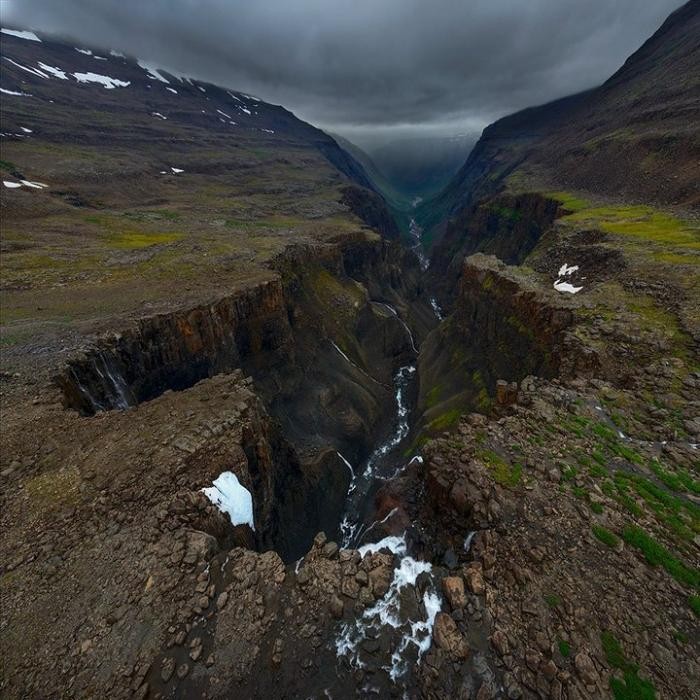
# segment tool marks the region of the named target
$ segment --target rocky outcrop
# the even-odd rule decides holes
[[[519,265],[532,252],[542,236],[552,225],[560,209],[559,202],[536,193],[528,193],[517,195],[501,195],[476,205],[462,209],[456,217],[449,220],[444,236],[432,251],[429,272],[430,284],[443,308],[449,310],[454,302],[462,269],[462,262],[465,257],[477,252],[494,255],[510,265]]]
[[[477,253],[464,261],[458,296],[453,314],[429,335],[423,345],[420,360],[420,382],[419,409],[423,414],[424,426],[447,427],[442,421],[469,408],[488,413],[496,396],[504,407],[514,401],[507,384],[531,374],[546,377],[575,373],[582,367],[595,363],[595,359],[568,330],[574,322],[574,309],[570,301],[553,291],[542,289],[540,281],[521,268],[508,267],[494,257]],[[506,383],[497,394],[498,380]]]

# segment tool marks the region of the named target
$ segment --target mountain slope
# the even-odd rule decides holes
[[[438,239],[443,233],[446,219],[461,209],[511,184],[515,188],[551,187],[580,189],[609,196],[618,196],[637,201],[692,205],[700,203],[697,186],[700,137],[697,127],[700,113],[700,1],[692,0],[668,17],[656,33],[607,81],[597,88],[507,116],[488,127],[460,171],[442,193],[422,206],[418,221]]]

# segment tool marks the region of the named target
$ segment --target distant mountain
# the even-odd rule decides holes
[[[467,161],[445,189],[421,208],[417,215],[420,224],[437,241],[442,235],[447,219],[482,198],[511,185],[546,187],[550,185],[667,204],[698,205],[697,168],[700,155],[700,0],[692,0],[671,15],[654,35],[607,81],[597,88],[507,116],[486,128]]]
[[[216,161],[228,150],[256,147],[310,148],[319,153],[353,185],[377,193],[377,189],[361,165],[324,132],[299,119],[283,107],[267,103],[254,96],[189,78],[114,51],[105,51],[72,45],[29,31],[3,28],[0,35],[2,42],[2,130],[5,141],[33,139],[86,145],[125,146],[147,153],[163,138],[188,153],[188,160],[208,153]],[[208,148],[220,149],[216,157]],[[38,126],[27,133],[28,125]],[[67,134],[65,124],[73,125]],[[216,167],[211,161],[207,167]]]
[[[371,151],[370,155],[377,168],[392,185],[395,189],[411,199],[418,197],[425,198],[438,192],[449,182],[464,162],[476,142],[472,135],[458,135],[449,137],[415,138],[404,138],[390,142]]]

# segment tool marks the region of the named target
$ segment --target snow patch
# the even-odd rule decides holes
[[[170,84],[168,80],[158,71],[162,70],[152,64],[145,62],[141,60],[138,60],[137,63],[141,68],[145,70],[150,78],[154,79],[167,84]]]
[[[168,118],[159,112],[152,112],[151,114],[164,120],[168,120],[166,119]]]
[[[102,85],[106,89],[113,89],[119,87],[126,87],[130,85],[130,81],[123,81],[107,76],[90,72],[85,73],[72,73],[73,77],[80,83],[97,83]]]
[[[579,265],[568,266],[565,262],[560,268],[558,272],[558,277],[567,276],[579,270]]]
[[[249,490],[242,486],[234,473],[226,471],[222,473],[213,483],[212,487],[201,489],[208,499],[223,512],[228,513],[233,525],[248,524],[254,531],[253,504],[252,496]]]
[[[81,49],[76,47],[75,50],[79,53],[89,56],[91,56],[93,55],[91,50],[87,49]]]
[[[3,181],[4,186],[7,188],[14,189],[22,187],[21,183],[10,181]]]
[[[39,62],[38,64],[40,68],[50,74],[59,79],[64,80],[68,80],[68,75],[62,70],[57,67],[53,67],[42,62]]]
[[[564,282],[559,279],[553,284],[554,289],[561,292],[565,292],[569,293],[574,294],[578,293],[584,287],[575,287],[571,284],[567,282]]]
[[[127,57],[122,53],[114,50],[110,50],[109,54],[113,57],[125,59]]]
[[[7,57],[4,57],[6,61],[23,70],[37,77],[48,79],[49,77],[47,74],[38,69],[32,68],[27,67]]]
[[[0,93],[9,95],[14,96],[32,96],[30,93],[18,92],[0,88]]]
[[[20,180],[21,184],[27,187],[38,189],[41,189],[48,188],[48,185],[43,183],[38,182],[34,182],[25,180]]]
[[[184,172],[184,169],[182,169],[174,167],[171,166],[171,171],[175,174],[179,174]]]
[[[9,95],[14,96],[32,96],[30,93],[18,92],[1,88],[0,89],[0,93]]]
[[[165,89],[175,94],[178,94],[177,90],[173,88],[170,87],[166,87]]]
[[[34,132],[30,129],[25,127],[20,127],[23,132],[28,133],[32,133]]]
[[[223,116],[230,120],[232,117],[226,113],[219,109],[216,110],[216,111]]]
[[[18,38],[37,42],[42,43],[40,38],[34,33],[30,31],[13,30],[4,28],[0,29],[0,33],[4,34]]]

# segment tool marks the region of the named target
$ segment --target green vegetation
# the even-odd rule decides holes
[[[443,413],[431,421],[428,426],[429,431],[438,432],[444,431],[456,424],[462,414],[461,409],[453,409]]]
[[[597,502],[590,502],[590,507],[593,512],[597,514],[602,514],[603,510],[604,510],[603,505]]]
[[[647,562],[653,566],[661,566],[675,579],[680,583],[696,588],[700,588],[700,571],[687,566],[639,527],[630,525],[623,529],[622,537],[625,542],[641,551],[644,555]]]
[[[426,399],[426,407],[431,408],[437,405],[440,401],[441,396],[443,388],[443,385],[435,385],[428,393]]]
[[[550,192],[546,194],[551,198],[558,200],[561,204],[562,208],[573,213],[589,208],[590,204],[587,200],[580,198],[568,192],[562,191]]]
[[[601,642],[607,662],[613,668],[622,672],[623,678],[610,677],[610,688],[616,700],[655,700],[656,696],[655,688],[651,682],[638,676],[638,666],[628,662],[619,642],[610,631],[606,630],[601,633]]]
[[[155,245],[173,243],[183,238],[185,234],[174,232],[158,232],[154,233],[143,231],[125,231],[109,237],[110,246],[119,249],[137,249],[144,248]]]
[[[595,537],[606,545],[611,548],[615,548],[619,542],[619,538],[614,534],[610,531],[603,527],[598,525],[593,525],[592,530]]]
[[[587,225],[596,225],[606,232],[633,237],[660,244],[681,246],[691,249],[700,250],[700,229],[664,212],[642,205],[633,205],[629,206],[617,206],[593,207],[579,206],[573,209],[573,213],[564,218],[571,223],[583,223]]]
[[[545,594],[543,597],[547,605],[551,608],[555,608],[561,604],[561,600],[560,596],[556,594],[551,593],[549,594]]]
[[[653,472],[666,486],[674,491],[679,492],[687,491],[700,496],[700,481],[696,480],[685,471],[680,469],[675,474],[664,469],[662,465],[656,460],[652,460],[649,466]]]
[[[689,606],[696,616],[700,618],[700,595],[693,594],[689,598]]]
[[[522,476],[522,465],[516,462],[512,465],[493,450],[483,449],[476,454],[485,464],[491,473],[495,482],[503,486],[513,488],[519,484]]]
[[[558,640],[558,648],[561,655],[565,658],[569,658],[571,651],[570,643],[564,640]]]

